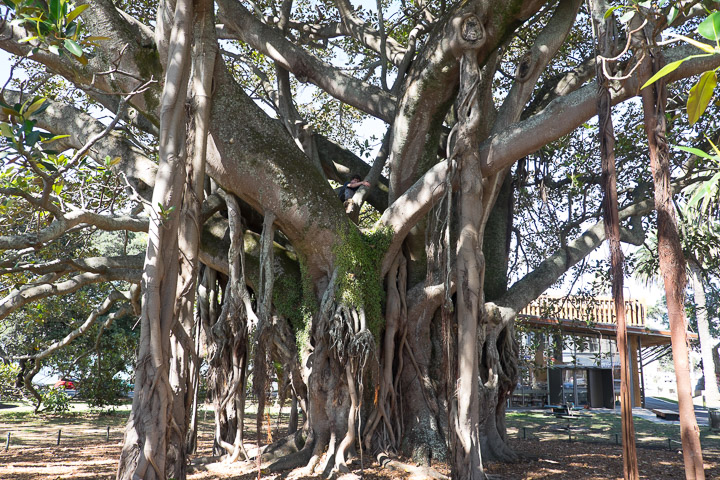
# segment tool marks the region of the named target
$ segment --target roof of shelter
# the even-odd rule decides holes
[[[590,335],[603,335],[611,337],[616,336],[616,314],[613,300],[609,298],[595,297],[579,297],[573,296],[561,297],[541,296],[523,309],[518,315],[518,319],[529,326],[535,328],[554,326],[559,327],[563,333],[572,333]],[[645,323],[647,308],[641,300],[625,300],[627,334],[639,337],[643,346],[661,345],[670,343],[670,330],[656,330],[648,328]],[[697,334],[688,332],[688,339],[697,341]]]

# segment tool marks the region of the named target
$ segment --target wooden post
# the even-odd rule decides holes
[[[110,432],[110,426],[107,426],[107,428],[106,441],[109,442]]]
[[[630,363],[632,375],[633,407],[642,407],[642,398],[640,370],[638,354],[639,346],[639,338],[635,335],[629,335],[629,349]]]
[[[10,443],[10,440],[11,434],[9,431],[7,434],[7,437],[5,451],[8,451]]]
[[[61,441],[61,434],[62,430],[60,428],[58,431],[57,441],[57,445],[59,446]]]

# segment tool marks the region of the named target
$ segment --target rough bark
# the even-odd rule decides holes
[[[172,3],[160,3],[160,11],[167,9],[173,12],[167,24],[160,15],[158,23],[158,38],[162,41],[167,30],[169,34],[165,80],[161,104],[160,127],[160,158],[151,207],[148,213],[151,219],[143,280],[143,299],[141,317],[141,332],[133,407],[126,431],[117,477],[121,479],[131,478],[162,479],[169,477],[184,479],[186,474],[186,442],[191,402],[194,397],[189,380],[189,358],[194,348],[191,338],[199,233],[199,210],[204,182],[205,143],[209,110],[210,75],[213,69],[203,62],[209,60],[201,50],[196,52],[194,70],[198,84],[193,85],[193,94],[197,95],[193,118],[195,145],[190,148],[194,156],[188,157],[186,142],[186,120],[185,103],[190,75],[193,4],[190,0],[182,0]],[[198,5],[199,27],[213,29],[211,6],[206,2]],[[200,49],[208,47],[205,37],[201,34]]]
[[[661,272],[664,284],[670,322],[673,361],[676,374],[685,474],[687,480],[701,480],[705,478],[698,427],[693,405],[690,379],[687,334],[687,323],[684,311],[684,289],[686,285],[685,262],[678,233],[676,216],[670,183],[669,149],[666,138],[665,108],[666,96],[665,80],[661,80],[642,90],[644,125],[648,141],[651,171],[653,175],[658,228],[658,252]],[[661,53],[654,49],[654,56],[644,62],[639,71],[640,82],[648,79],[664,65]]]
[[[457,358],[450,354],[450,372],[455,372],[456,385],[449,392],[452,479],[473,480],[485,478],[482,464],[479,427],[480,417],[478,342],[487,340],[479,336],[478,329],[487,321],[484,317],[484,257],[482,251],[483,220],[482,197],[483,193],[477,148],[478,132],[481,115],[478,98],[479,66],[477,62],[477,51],[486,41],[484,27],[476,15],[467,15],[459,26],[458,37],[462,38],[462,56],[460,62],[460,89],[456,109],[458,117],[457,131],[449,163],[451,170],[450,178],[456,177],[459,183],[457,244],[456,253],[457,299],[455,309],[457,317]]]
[[[705,391],[705,399],[708,406],[716,408],[720,407],[720,392],[718,389],[717,378],[715,372],[715,363],[713,357],[713,353],[715,341],[710,333],[705,291],[704,273],[695,258],[689,259],[689,267],[692,274],[692,286],[695,305],[696,315],[703,368]]]
[[[602,165],[603,204],[604,224],[610,252],[612,291],[616,315],[616,335],[621,371],[621,389],[620,393],[623,448],[623,471],[625,480],[637,480],[639,476],[632,409],[632,402],[629,388],[630,370],[627,339],[625,305],[623,290],[624,279],[623,264],[623,255],[620,243],[620,223],[618,209],[617,186],[617,175],[614,150],[615,138],[612,120],[610,94],[608,82],[603,72],[602,59],[598,57],[596,61],[596,78],[599,86],[597,102],[601,161]],[[597,35],[597,52],[604,57],[613,56],[614,44],[614,16],[604,19],[608,6],[603,0],[597,0],[591,3],[592,14]]]

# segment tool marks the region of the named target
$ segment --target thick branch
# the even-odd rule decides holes
[[[66,274],[75,271],[79,271],[103,274],[115,269],[141,269],[143,264],[143,255],[137,255],[135,256],[103,257],[94,257],[78,259],[59,259],[44,263],[33,263],[19,264],[5,268],[0,268],[0,275],[9,273],[28,272],[38,275],[55,274]]]
[[[55,342],[40,352],[35,354],[16,357],[13,360],[41,360],[51,355],[64,347],[84,333],[94,324],[100,316],[105,315],[116,302],[122,300],[130,300],[130,292],[122,293],[118,291],[114,291],[108,296],[100,306],[93,310],[84,323],[65,336],[64,338]],[[130,313],[130,308],[125,308],[115,313],[126,314]]]
[[[276,63],[292,73],[301,81],[311,81],[332,96],[373,116],[391,122],[395,113],[395,100],[393,96],[379,88],[342,73],[337,69],[309,54],[285,38],[282,33],[266,25],[257,19],[236,0],[220,0],[218,4],[226,26],[237,34],[238,38],[257,50],[273,59]]]
[[[550,256],[538,265],[534,270],[518,281],[495,303],[500,306],[510,308],[514,313],[518,312],[559,279],[563,274],[580,261],[601,244],[605,239],[605,231],[604,224],[601,220],[591,227],[577,238]],[[652,211],[654,203],[652,199],[647,199],[624,208],[619,213],[620,221],[635,216],[646,215]]]
[[[546,144],[569,133],[596,114],[595,103],[597,84],[593,82],[569,95],[552,101],[544,110],[525,120],[511,125],[482,143],[480,147],[481,159],[483,163],[483,174],[488,175],[499,172],[521,158],[532,153]],[[689,77],[717,67],[720,63],[720,54],[686,61],[681,66],[665,78],[670,82]],[[613,106],[638,94],[640,85],[636,76],[625,81],[618,89],[611,89]],[[686,57],[696,52],[684,47],[676,47],[667,52],[668,63]]]
[[[90,273],[82,273],[63,281],[54,284],[46,283],[24,285],[12,291],[0,301],[0,320],[14,311],[28,304],[47,297],[67,294],[76,292],[81,288],[93,284],[111,281],[124,281],[138,284],[141,278],[141,271],[134,269],[113,269],[104,274]]]
[[[5,236],[0,236],[0,250],[19,249],[27,247],[38,247],[58,238],[72,228],[82,225],[96,227],[102,230],[111,231],[123,230],[136,232],[147,231],[148,225],[147,219],[134,218],[126,215],[116,216],[102,215],[86,211],[73,211],[54,220],[51,224],[37,232],[33,233]]]

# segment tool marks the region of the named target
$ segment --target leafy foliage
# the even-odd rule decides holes
[[[383,257],[392,239],[392,230],[388,228],[383,228],[365,233],[352,228],[342,241],[337,244],[334,250],[336,257],[336,266],[338,270],[338,277],[337,296],[343,302],[348,305],[365,311],[369,329],[374,336],[377,343],[384,324],[382,309],[385,296],[380,270]]]
[[[70,398],[66,393],[63,388],[57,388],[51,387],[41,393],[43,409],[42,413],[63,413],[69,411],[70,407]]]
[[[19,366],[8,363],[0,362],[0,399],[16,399],[21,397],[21,391],[16,386],[16,380],[20,370]]]
[[[74,9],[68,0],[51,0],[47,3],[36,0],[20,0],[16,2],[12,0],[3,0],[5,4],[13,13],[14,18],[10,25],[21,26],[34,34],[24,39],[24,42],[38,41],[45,45],[50,52],[56,55],[69,55],[84,65],[88,62],[86,48],[93,45],[98,41],[106,39],[106,37],[84,35],[84,30],[79,18],[82,13],[88,8],[90,4],[83,4]],[[31,53],[36,53],[39,47],[34,47]]]
[[[129,391],[128,383],[119,378],[113,377],[108,378],[108,371],[104,368],[99,375],[89,375],[80,383],[79,396],[86,400],[89,406],[102,409],[108,407],[120,405],[123,398]]]

